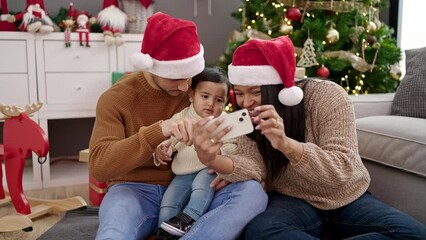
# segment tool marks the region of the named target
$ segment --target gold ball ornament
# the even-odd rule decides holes
[[[279,32],[285,35],[286,35],[290,34],[293,30],[293,26],[286,23],[282,23],[280,26]]]
[[[377,26],[374,22],[370,21],[367,23],[367,24],[366,28],[367,32],[371,33],[375,31],[376,31],[377,27]]]
[[[339,39],[339,32],[336,30],[332,28],[328,31],[326,38],[328,43],[334,43],[338,41]]]

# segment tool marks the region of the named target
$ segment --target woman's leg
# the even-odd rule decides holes
[[[113,239],[117,240],[140,239],[145,239],[153,233],[157,226],[160,204],[162,196],[166,188],[162,186],[149,184],[137,183],[124,183],[114,185],[109,188],[101,204],[99,214],[99,219],[100,223],[97,234],[96,239]]]
[[[365,239],[426,239],[426,227],[422,224],[410,216],[394,208],[393,208],[378,200],[368,192],[367,192],[358,199],[344,207],[331,212],[330,217],[331,227],[338,238]]]
[[[318,239],[324,226],[324,220],[322,212],[303,200],[275,193],[271,193],[269,196],[269,202],[266,210],[253,219],[246,228],[245,235],[245,239],[252,239],[256,240],[261,239],[276,240],[289,239]]]
[[[197,174],[190,174],[186,175],[178,175],[174,178],[164,194],[161,203],[161,207],[158,222],[158,226],[160,226],[162,222],[166,221],[175,216],[182,211],[183,207],[188,203],[191,192],[191,186],[192,182],[196,175]]]
[[[185,207],[183,211],[185,213],[189,216],[195,221],[199,219],[209,208],[214,195],[214,189],[210,188],[210,183],[214,180],[217,175],[208,173],[208,169],[207,168],[200,171],[196,176],[192,183],[192,191],[189,202]]]
[[[212,239],[231,240],[236,239],[248,222],[258,214],[265,210],[267,203],[267,196],[262,187],[259,183],[253,180],[243,182],[233,183],[216,193],[211,204],[208,212],[203,215],[181,239],[182,240],[192,239],[196,240],[201,239]]]

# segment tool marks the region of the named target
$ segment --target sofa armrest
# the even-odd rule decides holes
[[[378,94],[356,95],[350,95],[349,97],[352,101],[354,106],[355,114],[356,118],[361,118],[370,116],[383,115],[390,115],[392,103],[394,98],[395,93],[376,93]]]

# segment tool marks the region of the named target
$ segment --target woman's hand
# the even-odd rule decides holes
[[[223,122],[223,119],[219,119],[212,124],[206,128],[205,125],[213,117],[208,117],[200,120],[194,125],[193,134],[193,144],[200,160],[204,165],[208,166],[214,160],[215,160],[217,156],[220,151],[220,147],[224,144],[220,140],[225,134],[229,132],[230,128],[226,128],[213,136],[212,134],[215,129]]]
[[[223,179],[218,175],[215,179],[211,182],[210,187],[218,191],[222,189],[231,183]],[[214,170],[210,169],[208,170],[209,174],[212,174],[217,173]]]
[[[263,135],[269,140],[274,148],[283,152],[283,147],[288,139],[288,138],[285,134],[283,120],[276,111],[273,105],[262,105],[254,108],[255,114],[252,114],[252,122],[257,125],[255,128],[256,130],[260,130]]]

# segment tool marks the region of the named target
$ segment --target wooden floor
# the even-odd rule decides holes
[[[33,231],[29,232],[19,231],[3,233],[0,233],[0,240],[35,240],[60,220],[61,220],[65,213],[52,213],[50,214],[44,215],[33,220]],[[45,199],[59,199],[71,197],[76,196],[81,196],[86,202],[90,207],[89,194],[89,188],[88,184],[79,185],[54,188],[49,188],[37,190],[31,190],[25,191],[26,196]],[[0,204],[0,217],[2,217],[16,212],[11,202]]]

